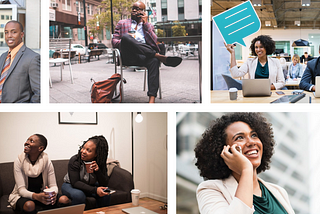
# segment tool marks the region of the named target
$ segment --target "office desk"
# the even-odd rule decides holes
[[[272,90],[272,95],[268,97],[243,97],[242,93],[242,89],[238,91],[238,99],[236,100],[230,100],[229,97],[229,91],[227,90],[212,90],[211,93],[211,103],[269,103],[279,98],[284,95],[278,95],[274,92],[279,91],[281,91],[285,93],[285,95],[292,95],[292,91],[295,91],[293,90]],[[312,92],[309,92],[305,91],[306,96],[311,96],[311,102],[314,103],[320,103],[320,98],[315,98]]]
[[[122,209],[134,207],[131,202],[130,203],[120,204],[112,206],[100,208],[84,211],[83,214],[95,214],[100,211],[107,213],[118,214],[124,214],[124,212],[122,212]],[[160,209],[160,206],[162,206],[165,204],[162,202],[158,201],[148,198],[140,198],[139,201],[139,206],[143,207],[150,210],[160,214],[167,214],[167,209],[163,210]]]

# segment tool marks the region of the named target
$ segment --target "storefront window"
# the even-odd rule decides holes
[[[62,29],[61,34],[62,38],[72,38],[72,29],[69,27],[62,27]]]

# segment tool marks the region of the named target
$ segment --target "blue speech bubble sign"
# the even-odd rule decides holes
[[[260,20],[253,6],[249,0],[245,2],[228,10],[213,17],[213,19],[226,43],[229,44],[238,43],[246,47],[245,43],[243,39],[248,36],[259,31],[261,25]]]

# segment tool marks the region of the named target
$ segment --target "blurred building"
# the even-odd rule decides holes
[[[188,36],[197,35],[202,35],[202,0],[179,0],[175,1],[165,0],[156,0],[156,18],[157,22],[155,23],[156,28],[164,29],[166,33],[167,37],[172,37],[172,32],[171,27],[179,23],[183,26],[185,26],[186,32]]]
[[[0,1],[0,47],[7,47],[4,38],[5,38],[4,33],[4,28],[6,23],[11,20],[15,20],[20,22],[23,25],[25,34],[24,41],[27,47],[35,50],[40,49],[41,45],[41,34],[40,30],[41,16],[41,5],[40,0],[7,0],[3,1]],[[0,49],[1,52],[8,48]]]
[[[310,162],[309,158],[308,144],[310,137],[308,134],[310,120],[307,113],[295,113],[288,112],[284,113],[264,113],[268,120],[273,126],[275,140],[276,142],[275,153],[272,159],[270,170],[258,175],[265,180],[276,184],[286,189],[290,199],[291,204],[294,209],[296,214],[306,214],[310,212],[309,170]],[[196,200],[195,191],[197,186],[203,179],[199,177],[199,172],[195,165],[194,148],[201,136],[212,120],[221,116],[225,113],[210,113],[202,112],[200,113],[177,113],[176,117],[177,121],[177,199],[177,213],[182,214],[193,214],[198,213],[198,209]],[[313,120],[319,120],[319,118],[312,117]],[[316,158],[320,163],[320,157]],[[317,183],[318,189],[320,189],[320,185]],[[313,194],[316,195],[316,190]]]
[[[50,38],[71,38],[74,43],[85,45],[84,15],[84,9],[86,9],[86,22],[101,12],[99,6],[103,0],[85,0],[85,8],[83,5],[83,0],[50,0],[49,15],[50,34]],[[93,42],[101,41],[104,43],[109,43],[106,41],[111,39],[110,32],[104,29],[95,38],[87,32],[88,39],[88,43]]]

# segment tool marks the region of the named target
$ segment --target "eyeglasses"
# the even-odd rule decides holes
[[[140,11],[144,11],[144,9],[134,6],[132,8],[132,12],[133,10]]]

